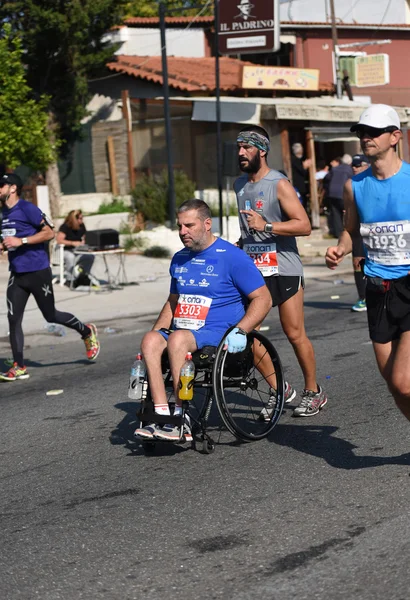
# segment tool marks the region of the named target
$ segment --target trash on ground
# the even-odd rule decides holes
[[[337,279],[339,280],[334,280],[333,283],[335,285],[340,285],[345,283],[346,282],[342,279]]]
[[[339,295],[336,295],[329,297],[333,300],[340,299],[340,296]]]
[[[113,334],[113,333],[117,333],[117,330],[115,328],[109,327],[107,327],[103,329],[104,333]]]
[[[47,323],[44,327],[48,332],[60,337],[64,337],[66,335],[66,331],[64,327],[60,325],[54,324],[53,323],[49,324]]]
[[[260,329],[260,331],[269,331],[270,327],[271,326],[261,326]]]
[[[50,390],[46,392],[46,395],[49,396],[54,396],[62,394],[65,391],[62,389],[53,389],[55,390]]]

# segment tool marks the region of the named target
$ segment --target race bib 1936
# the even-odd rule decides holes
[[[369,260],[379,264],[390,265],[403,265],[410,264],[410,221],[396,221],[373,223],[361,223],[360,232],[367,250]]]
[[[278,273],[278,267],[276,247],[276,243],[255,243],[253,244],[245,244],[243,248],[244,250],[253,261],[264,277],[274,275]]]
[[[212,303],[212,299],[201,295],[191,294],[179,294],[178,303],[174,315],[174,325],[178,328],[183,329],[198,330],[204,326],[210,307]]]

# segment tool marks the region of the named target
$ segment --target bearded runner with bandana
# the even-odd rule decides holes
[[[29,297],[32,293],[46,321],[63,325],[78,332],[85,343],[87,358],[91,361],[95,360],[99,354],[100,346],[97,336],[97,330],[94,324],[85,325],[72,314],[56,310],[52,282],[52,275],[48,256],[43,243],[54,238],[53,226],[37,206],[20,198],[23,185],[19,176],[12,173],[3,176],[0,180],[0,204],[2,211],[1,238],[0,249],[8,251],[10,275],[7,290],[7,301],[10,341],[13,357],[13,364],[7,372],[0,374],[0,381],[14,381],[18,379],[28,379],[30,375],[24,365],[23,355],[24,339],[22,324],[25,308]]]
[[[260,126],[250,126],[240,130],[237,140],[239,167],[245,174],[235,181],[234,188],[237,198],[239,213],[241,236],[239,244],[254,261],[263,276],[272,297],[272,306],[278,306],[279,314],[283,330],[292,346],[303,373],[305,384],[300,404],[293,411],[293,416],[304,417],[316,415],[327,403],[327,396],[316,380],[316,366],[314,350],[305,330],[303,305],[304,297],[303,268],[298,251],[295,236],[308,236],[311,231],[309,219],[294,190],[287,178],[277,171],[270,169],[267,164],[267,158],[270,148],[269,134]],[[276,377],[267,374],[266,378],[272,389],[272,411],[275,404],[276,394]],[[297,393],[287,381],[285,387],[285,402],[291,402]],[[269,407],[261,412],[260,418],[269,420],[270,416]]]

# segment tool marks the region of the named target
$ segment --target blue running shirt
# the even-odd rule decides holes
[[[352,178],[352,187],[360,221],[360,233],[363,239],[366,254],[365,267],[365,275],[372,277],[380,277],[384,279],[396,279],[407,275],[410,270],[410,164],[403,162],[401,167],[397,174],[385,180],[380,180],[374,177],[371,168]]]
[[[28,237],[38,233],[40,229],[39,225],[44,219],[43,214],[39,208],[27,201],[21,199],[11,208],[4,206],[2,210],[3,218],[1,226],[1,233],[3,238],[14,236],[20,238]],[[36,244],[23,245],[19,247],[8,251],[9,265],[10,271],[17,273],[33,272],[39,270],[49,267],[49,258],[44,246],[44,242]]]
[[[240,249],[218,237],[213,244],[201,252],[195,252],[185,248],[175,254],[172,260],[170,268],[171,282],[170,293],[179,295],[178,304],[174,315],[173,328],[180,329],[188,329],[197,331],[206,325],[206,329],[224,331],[229,327],[238,323],[245,313],[245,308],[247,304],[247,296],[264,285],[264,280],[251,259]]]

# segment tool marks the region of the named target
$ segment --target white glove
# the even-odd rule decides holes
[[[247,336],[246,332],[236,326],[226,337],[224,341],[224,349],[227,349],[229,353],[236,353],[241,352],[246,349],[247,340]]]

